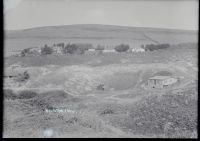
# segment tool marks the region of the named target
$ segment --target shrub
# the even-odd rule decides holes
[[[145,49],[145,47],[142,43],[141,48],[144,49]]]
[[[97,86],[97,90],[104,90],[105,88],[104,89],[104,84],[101,84]]]
[[[96,51],[97,50],[101,51],[105,49],[105,47],[101,45],[99,45],[96,47]]]
[[[18,99],[29,99],[34,97],[38,94],[35,92],[27,90],[25,90],[20,92],[19,91]]]
[[[72,54],[78,49],[78,48],[79,47],[74,44],[69,44],[71,43],[67,44],[64,48],[64,50],[63,50],[65,54],[67,53]]]
[[[70,119],[65,122],[69,124],[74,124],[78,122],[79,119],[77,117],[74,117],[70,118]]]
[[[30,76],[26,70],[22,75],[21,73],[19,74],[18,75],[16,79],[16,81],[21,82],[27,81],[30,77]]]
[[[78,43],[76,44],[80,49],[85,51],[86,50],[92,49],[95,48],[91,45],[93,44],[85,43]]]
[[[4,92],[4,96],[6,99],[10,99],[13,100],[17,99],[17,97],[15,93],[14,94],[13,90],[9,89],[5,89]]]
[[[119,52],[124,52],[128,51],[129,47],[129,45],[121,44],[122,45],[117,45],[115,48],[116,51]]]
[[[86,49],[84,48],[79,47],[77,44],[66,44],[68,45],[63,48],[63,51],[66,55],[66,53],[73,54],[83,54]]]
[[[23,49],[21,52],[21,56],[23,57],[27,55],[30,51],[30,48],[26,48],[28,49]]]
[[[169,47],[171,45],[167,44],[148,44],[144,47],[146,51],[147,50],[152,51],[160,49],[165,49]]]
[[[52,54],[53,53],[53,49],[50,47],[46,45],[41,49],[41,54],[44,55]]]
[[[63,43],[62,43],[55,44],[59,47],[64,47],[66,45]]]
[[[111,109],[106,109],[104,110],[99,114],[103,115],[110,114],[114,114],[114,111]]]

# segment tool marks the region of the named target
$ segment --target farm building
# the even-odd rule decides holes
[[[151,88],[163,88],[173,84],[177,82],[177,79],[175,78],[170,77],[172,76],[156,76],[149,78],[149,79],[147,83],[147,86]]]
[[[41,48],[37,47],[31,47],[33,48],[29,48],[29,52],[35,54],[33,53],[41,54]]]
[[[93,55],[97,54],[96,50],[94,49],[87,49],[89,50],[85,50],[84,54],[89,55]]]
[[[62,51],[62,47],[53,47],[53,52],[56,54],[62,54],[63,52]]]
[[[116,52],[115,49],[105,49],[104,48],[103,53],[115,53]]]
[[[95,52],[95,49],[88,49],[89,52]]]
[[[145,49],[141,48],[134,48],[133,47],[132,52],[137,53],[141,52],[145,52]]]

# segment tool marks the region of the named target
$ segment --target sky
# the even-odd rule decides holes
[[[115,25],[126,26],[147,27],[166,28],[177,29],[194,30],[198,30],[198,0],[132,0],[4,0],[4,28],[7,30],[25,29],[29,28],[47,26],[65,25],[78,24],[94,24]]]

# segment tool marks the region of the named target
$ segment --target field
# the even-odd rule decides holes
[[[173,46],[167,49],[135,54],[127,53],[92,55],[51,55],[35,57],[15,57],[13,56],[5,58],[5,74],[9,72],[6,70],[17,64],[21,64],[21,70],[27,70],[30,75],[30,79],[25,82],[4,79],[4,126],[3,135],[5,138],[10,137],[34,137],[53,137],[57,138],[64,137],[107,137],[122,138],[124,137],[133,138],[197,138],[197,101],[198,97],[197,86],[197,80],[198,70],[197,66],[198,60],[197,46]],[[145,81],[156,74],[164,75],[166,74],[178,78],[178,82],[171,87],[160,89],[148,89],[144,87]],[[103,89],[98,89],[98,86],[103,84]]]

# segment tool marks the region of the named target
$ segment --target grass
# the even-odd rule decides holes
[[[40,134],[41,130],[50,129],[58,133],[52,136],[56,137],[78,133],[83,133],[87,136],[87,133],[93,133],[93,135],[102,134],[107,134],[118,133],[120,130],[120,134],[126,136],[126,134],[132,135],[138,135],[162,137],[175,138],[196,138],[197,134],[197,93],[193,84],[182,91],[170,91],[162,95],[151,94],[134,103],[126,103],[120,104],[116,102],[106,101],[99,99],[97,101],[93,101],[89,98],[83,97],[78,99],[62,91],[52,91],[34,94],[36,93],[30,91],[31,98],[26,100],[20,99],[11,100],[6,102],[7,108],[9,108],[9,102],[16,111],[22,112],[22,117],[15,118],[11,123],[7,121],[5,126],[7,129],[7,135],[9,135],[9,125],[14,125],[13,130],[21,129],[16,132],[19,136],[27,136],[29,131],[23,131],[30,126],[35,130],[33,136],[44,136]],[[64,106],[73,112],[68,111],[61,113],[54,112],[46,114],[45,109],[58,108]],[[21,91],[18,95],[24,95],[30,92],[27,91]],[[13,94],[10,90],[6,90],[6,94]],[[18,106],[17,107],[13,105],[15,102]],[[33,98],[31,94],[35,95]],[[87,103],[88,100],[91,103]]]
[[[184,61],[186,60],[195,63],[196,50],[187,48],[184,50],[172,48],[164,51],[158,51],[135,55],[131,54],[92,56],[82,56],[78,55],[72,56],[50,56],[34,58],[30,57],[19,58],[11,57],[6,60],[6,65],[10,65],[14,63],[21,62],[29,66],[39,66],[43,67],[47,64],[53,64],[57,65],[51,73],[43,75],[39,67],[29,69],[35,74],[30,77],[35,79],[29,82],[29,86],[38,86],[43,88],[48,84],[52,84],[50,88],[56,88],[56,85],[65,85],[66,90],[78,91],[80,95],[76,96],[61,90],[54,90],[35,92],[30,90],[16,91],[9,89],[4,89],[5,106],[4,135],[12,137],[44,137],[43,131],[49,128],[53,130],[53,137],[59,137],[82,136],[89,137],[93,136],[108,137],[116,136],[114,137],[132,137],[141,135],[147,137],[187,138],[197,138],[197,81],[193,84],[188,85],[183,88],[175,90],[171,90],[161,93],[151,92],[139,89],[130,90],[136,83],[140,84],[144,82],[157,71],[160,75],[169,75],[169,72],[175,75],[180,73],[175,68],[165,69],[169,67],[165,63],[170,62],[174,63],[174,60],[178,59]],[[85,91],[86,86],[92,86],[97,83],[96,87],[104,82],[110,87],[114,87],[114,91],[105,90],[101,91],[102,95],[95,93],[97,91]],[[44,109],[58,109],[65,108],[67,112],[53,112],[47,113]],[[157,64],[156,69],[153,63],[156,61],[164,66]],[[121,65],[122,59],[128,60]],[[185,74],[193,73],[192,69]],[[88,65],[88,62],[93,62],[92,65]],[[101,76],[102,80],[96,76]],[[142,81],[138,83],[140,78]]]

